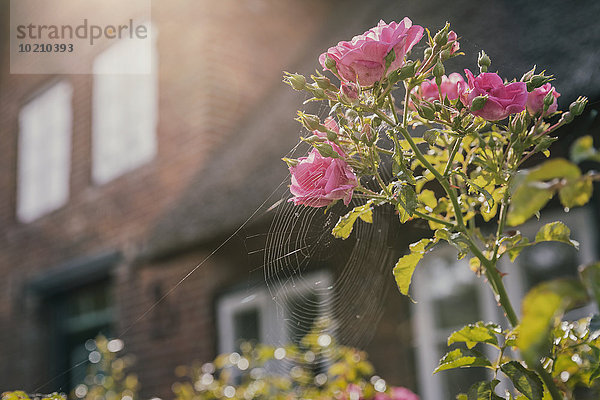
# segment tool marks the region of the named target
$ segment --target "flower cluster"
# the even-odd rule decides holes
[[[468,123],[467,114],[491,122],[502,121],[511,116],[526,112],[530,118],[536,116],[548,117],[557,111],[557,99],[560,95],[548,81],[550,77],[529,72],[520,81],[506,82],[498,73],[486,72],[491,60],[482,52],[479,61],[481,72],[477,77],[468,69],[464,69],[465,77],[456,71],[446,75],[443,60],[462,54],[457,34],[446,27],[431,39],[423,60],[409,61],[407,57],[411,50],[423,38],[424,28],[414,24],[408,17],[397,23],[380,21],[378,25],[348,41],[342,41],[319,56],[319,61],[325,70],[333,73],[340,81],[339,88],[323,75],[313,76],[315,83],[310,86],[302,75],[289,74],[286,81],[297,90],[306,90],[319,99],[347,106],[346,115],[336,112],[321,124],[316,116],[298,119],[314,134],[310,141],[314,148],[307,156],[288,161],[292,181],[290,188],[293,204],[314,207],[329,206],[341,199],[347,206],[356,190],[366,193],[360,182],[361,171],[374,171],[374,165],[366,165],[362,144],[373,146],[378,139],[373,132],[375,123],[381,120],[380,116],[356,119],[353,115],[358,110],[365,110],[379,103],[393,108],[393,115],[398,114],[390,99],[396,83],[402,81],[411,87],[406,114],[411,110],[417,115],[404,115],[406,121],[414,126],[420,123],[440,122],[444,115],[448,123],[454,123],[455,117]],[[443,103],[444,111],[436,115]]]

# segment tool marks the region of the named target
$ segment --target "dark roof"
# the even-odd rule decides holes
[[[325,49],[340,40],[348,39],[374,25],[380,18],[390,22],[408,16],[416,23],[435,31],[448,21],[461,38],[460,43],[468,56],[454,60],[450,66],[461,72],[464,67],[477,70],[477,52],[483,47],[492,59],[492,70],[496,70],[507,79],[518,78],[535,64],[556,76],[555,86],[563,96],[559,101],[563,109],[579,94],[587,95],[593,100],[600,96],[600,25],[595,21],[600,12],[600,2],[549,0],[545,1],[509,0],[485,3],[465,0],[454,1],[390,2],[382,0],[373,2],[351,1],[339,2],[324,28],[299,58],[296,71],[309,73],[318,67],[317,57]],[[281,198],[287,191],[287,169],[280,159],[296,145],[301,128],[294,119],[296,109],[302,107],[303,96],[279,82],[222,147],[216,151],[172,208],[159,218],[149,234],[143,254],[143,258],[163,256],[234,231],[258,209],[264,210]]]

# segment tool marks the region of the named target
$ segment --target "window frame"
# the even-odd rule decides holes
[[[220,354],[235,352],[238,339],[234,337],[234,318],[236,313],[254,308],[258,309],[260,317],[259,341],[264,344],[277,346],[287,344],[291,339],[288,334],[285,322],[289,317],[286,312],[286,308],[281,299],[298,297],[310,292],[310,287],[306,285],[279,285],[275,288],[263,286],[253,289],[233,290],[218,297],[216,302],[218,350]],[[306,273],[302,279],[305,281],[318,282],[319,287],[328,288],[332,282],[331,274],[325,270]],[[319,310],[327,314],[329,301],[325,301]],[[329,296],[333,296],[332,291],[324,292]]]

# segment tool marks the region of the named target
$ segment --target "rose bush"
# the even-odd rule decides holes
[[[505,288],[499,261],[503,256],[513,262],[522,250],[541,242],[553,241],[577,247],[578,243],[570,239],[570,229],[560,221],[545,224],[532,239],[519,232],[517,227],[538,215],[555,195],[565,209],[584,205],[591,199],[594,180],[600,180],[600,174],[591,171],[585,174],[574,162],[589,160],[600,161],[591,136],[578,139],[571,151],[573,162],[559,158],[546,159],[556,131],[582,113],[588,99],[580,97],[558,118],[557,91],[548,83],[553,77],[530,70],[519,81],[508,83],[498,74],[487,72],[492,60],[482,51],[478,56],[479,76],[466,69],[467,82],[456,72],[446,76],[444,61],[460,54],[456,35],[447,25],[433,36],[428,33],[422,57],[405,61],[406,52],[420,39],[422,27],[411,32],[406,18],[401,24],[383,23],[348,42],[342,42],[319,57],[321,64],[343,81],[340,88],[318,72],[310,84],[303,75],[286,73],[286,80],[294,89],[311,93],[310,101],[325,101],[329,116],[322,125],[320,117],[299,112],[299,120],[313,136],[301,139],[314,147],[308,158],[284,159],[293,173],[291,189],[296,204],[323,206],[342,198],[347,205],[351,195],[359,201],[330,230],[335,238],[346,239],[352,235],[354,224],[380,223],[372,209],[386,205],[394,208],[401,224],[420,218],[432,229],[425,237],[409,246],[391,270],[401,293],[408,296],[412,277],[419,262],[433,248],[444,241],[458,249],[458,260],[470,255],[469,266],[478,277],[483,275],[509,324],[506,328],[494,323],[474,322],[451,334],[447,345],[458,344],[441,359],[434,373],[457,368],[483,367],[491,370],[495,379],[475,383],[457,399],[485,399],[572,400],[576,389],[589,390],[595,399],[600,390],[600,314],[569,325],[561,321],[566,312],[595,298],[600,305],[600,262],[581,268],[581,279],[559,279],[541,283],[526,294],[518,315]],[[392,392],[376,394],[377,400],[414,399],[410,393]],[[500,373],[514,384],[508,393],[499,393]],[[521,167],[534,156],[544,162],[529,170]],[[360,388],[348,387],[350,397],[361,398]],[[394,99],[397,92],[403,93],[403,103]],[[350,81],[360,84],[355,91]],[[474,345],[490,351],[480,352]]]
[[[327,63],[328,58],[334,61],[337,71],[342,79],[351,82],[357,82],[362,86],[369,86],[382,79],[386,71],[390,72],[404,65],[404,57],[423,36],[423,27],[416,25],[412,26],[412,21],[408,18],[404,18],[400,23],[392,22],[388,24],[382,21],[375,27],[360,35],[354,37],[350,42],[342,41],[321,55],[319,60],[324,69],[333,70]],[[394,59],[389,66],[386,66],[386,57],[394,49]]]
[[[528,94],[525,82],[514,82],[506,85],[497,73],[482,73],[475,78],[473,74],[470,70],[464,69],[469,83],[460,83],[460,97],[463,104],[471,109],[474,98],[481,96],[486,98],[485,103],[481,109],[475,110],[471,110],[473,114],[481,117],[489,121],[497,121],[502,120],[512,114],[518,113],[524,110],[526,105]]]

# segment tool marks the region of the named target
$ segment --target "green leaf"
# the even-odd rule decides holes
[[[372,213],[371,202],[367,202],[367,203],[361,206],[356,207],[348,213],[340,218],[336,225],[332,230],[332,233],[336,238],[347,239],[352,232],[355,221],[360,217],[363,221],[371,223],[372,221]]]
[[[507,225],[512,226],[522,224],[541,210],[553,196],[556,189],[553,185],[544,184],[543,182],[559,178],[567,180],[567,187],[570,182],[578,180],[582,173],[577,166],[564,159],[553,159],[545,162],[537,167],[530,170],[521,171],[518,175],[512,188],[512,196],[511,205],[507,217]]]
[[[542,400],[543,394],[543,383],[537,374],[533,371],[526,369],[523,365],[516,361],[511,361],[501,366],[501,370],[508,376],[517,390],[523,394],[530,400]]]
[[[562,314],[572,307],[583,304],[588,300],[583,286],[579,281],[568,279],[558,279],[542,283],[530,290],[523,300],[522,305],[522,319],[518,331],[517,345],[529,365],[534,365],[539,362],[539,358],[547,354],[550,346],[550,333]]]
[[[400,258],[393,269],[393,274],[400,292],[405,295],[408,295],[408,291],[411,283],[412,277],[417,265],[423,257],[429,245],[437,242],[437,239],[421,239],[421,240],[409,246],[410,253]]]
[[[496,334],[500,333],[497,325],[493,324],[485,324],[480,321],[475,324],[471,324],[464,327],[458,331],[452,333],[448,339],[448,346],[457,342],[464,342],[469,349],[472,349],[477,343],[485,343],[498,346]]]
[[[336,151],[333,148],[330,144],[326,143],[325,143],[315,142],[317,143],[313,143],[313,145],[321,155],[321,156],[325,157],[336,158],[340,158],[340,154]]]
[[[587,135],[577,139],[573,144],[570,150],[570,159],[575,163],[579,163],[586,160],[600,161],[600,154],[593,146],[593,136]]]
[[[495,387],[499,384],[499,380],[495,379],[490,382],[480,382],[473,384],[467,393],[467,400],[503,400],[503,398],[497,395],[494,391]]]
[[[593,185],[592,180],[587,177],[574,181],[567,182],[566,185],[559,189],[559,197],[561,204],[565,207],[572,208],[578,206],[582,206],[588,203],[592,195],[593,189]]]
[[[490,361],[481,353],[473,349],[462,349],[458,348],[448,353],[441,359],[438,367],[434,370],[434,374],[441,371],[458,368],[479,367],[491,367]]]
[[[531,181],[545,181],[557,178],[575,179],[581,177],[581,171],[576,165],[562,158],[558,158],[546,161],[537,167],[530,170],[527,178]]]
[[[513,194],[510,207],[507,216],[507,220],[506,222],[508,226],[515,226],[524,223],[541,210],[553,196],[553,192],[547,189],[536,187],[527,182]]]
[[[549,223],[543,226],[537,233],[535,239],[536,242],[554,241],[561,242],[568,244],[578,249],[579,245],[577,241],[570,239],[570,235],[571,231],[565,224],[559,221],[554,221],[556,222]]]
[[[458,250],[458,258],[459,260],[465,257],[469,250],[469,243],[467,238],[463,234],[459,232],[453,233],[446,228],[442,228],[435,231],[435,237],[439,239],[445,240],[452,245]]]
[[[417,196],[415,192],[413,187],[409,185],[401,185],[398,189],[398,201],[399,203],[409,216],[413,217],[412,216],[418,205]]]

